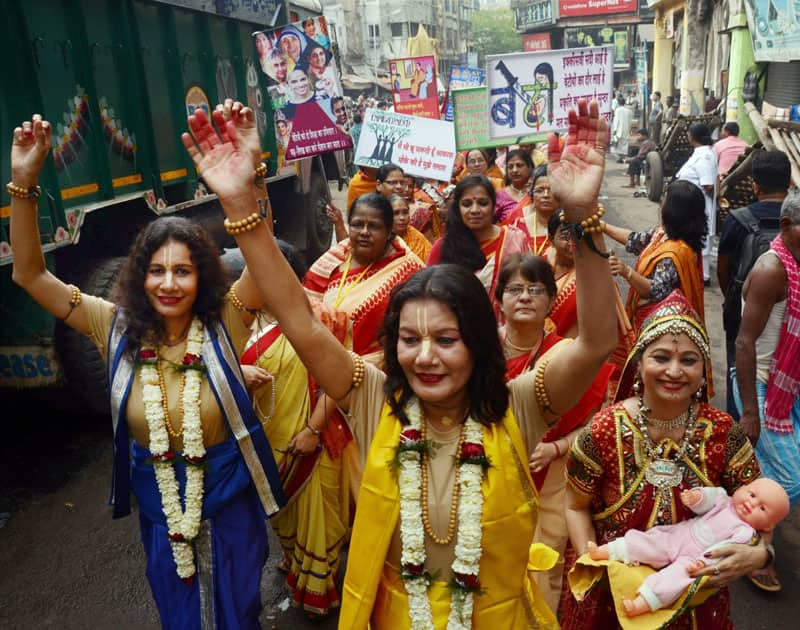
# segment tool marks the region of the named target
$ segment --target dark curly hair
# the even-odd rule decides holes
[[[464,223],[460,209],[460,200],[467,190],[474,187],[481,187],[485,190],[491,201],[493,214],[496,201],[495,191],[489,179],[483,175],[467,175],[456,185],[453,195],[453,199],[449,207],[446,221],[447,229],[443,238],[440,259],[441,263],[450,263],[459,265],[473,271],[483,268],[486,264],[486,259],[475,236]]]
[[[532,283],[541,282],[544,286],[550,298],[554,298],[557,293],[557,288],[552,267],[545,258],[529,253],[522,254],[518,253],[505,258],[499,271],[495,291],[495,299],[502,304],[503,294],[508,283],[515,273],[519,272],[525,280]]]
[[[668,186],[665,198],[661,210],[661,219],[662,225],[669,239],[684,241],[698,254],[702,251],[708,232],[705,210],[705,197],[703,191],[696,185],[685,180],[676,180]]]
[[[456,317],[462,339],[473,359],[474,367],[466,387],[469,404],[469,412],[476,421],[487,424],[501,421],[509,405],[509,394],[505,382],[505,362],[497,331],[497,325],[491,303],[483,286],[471,272],[459,265],[444,264],[422,269],[404,283],[396,286],[390,297],[380,337],[384,348],[385,370],[387,377],[384,388],[387,401],[395,416],[405,425],[409,422],[403,408],[414,394],[399,363],[397,351],[400,315],[403,308],[409,301],[433,299],[448,307]]]
[[[127,335],[129,352],[135,352],[144,340],[155,345],[167,339],[163,321],[152,307],[144,290],[144,285],[153,254],[170,240],[185,244],[190,251],[191,259],[197,270],[198,280],[197,296],[191,310],[206,326],[218,320],[227,288],[227,277],[221,262],[219,251],[203,227],[185,218],[171,216],[160,218],[148,224],[138,235],[131,248],[112,292],[113,301],[125,310],[128,321]]]
[[[516,149],[509,151],[506,157],[506,167],[511,159],[516,158],[521,159],[527,166],[531,175],[535,168],[533,161],[529,153],[522,149]],[[508,169],[506,168],[506,173],[504,176],[504,182],[506,186],[510,185],[511,181],[508,173]]]

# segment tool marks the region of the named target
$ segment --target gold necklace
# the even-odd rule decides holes
[[[450,545],[454,540],[457,528],[460,481],[460,466],[457,462],[465,437],[465,424],[462,424],[456,451],[455,477],[451,501],[447,532],[444,538],[438,536],[434,531],[429,519],[428,496],[428,456],[427,452],[422,455],[420,463],[421,471],[421,505],[423,525],[425,532],[432,541],[439,545]],[[425,444],[427,433],[427,417],[423,412],[421,426],[421,439]]]
[[[165,378],[161,366],[161,358],[159,354],[157,358],[156,367],[161,392],[162,406],[167,430],[170,435],[175,438],[181,437],[183,433],[182,418],[181,419],[181,427],[179,431],[176,431],[171,423]],[[179,400],[183,400],[183,395],[185,383],[185,372],[183,372],[181,377],[180,394]]]
[[[530,352],[534,350],[541,342],[542,336],[530,347],[524,347],[518,346],[514,344],[510,341],[510,336],[506,328],[506,334],[504,338],[504,342],[509,348],[517,351],[521,353]]]

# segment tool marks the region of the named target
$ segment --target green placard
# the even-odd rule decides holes
[[[547,133],[534,134],[519,138],[507,138],[489,139],[488,134],[488,119],[486,86],[452,90],[451,94],[454,110],[454,124],[456,140],[456,147],[458,151],[467,150],[475,148],[502,147],[514,144],[540,142],[547,139]]]

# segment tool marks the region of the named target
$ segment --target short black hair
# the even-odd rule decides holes
[[[729,134],[734,136],[738,136],[740,132],[740,128],[737,122],[729,122],[724,125],[723,129],[729,133]]]
[[[552,267],[545,258],[529,253],[522,254],[518,253],[506,257],[501,266],[498,276],[495,289],[495,298],[498,302],[502,302],[503,294],[508,283],[514,274],[519,272],[526,281],[533,282],[540,282],[544,285],[549,296],[553,299],[557,293],[557,288]]]
[[[403,176],[405,176],[403,169],[399,166],[393,163],[385,163],[379,167],[377,172],[376,179],[378,182],[383,183],[389,175],[391,173],[395,171],[400,171]]]
[[[548,224],[547,229],[549,238],[553,240],[555,236],[558,231],[562,226],[562,212],[563,211],[559,210],[552,213],[552,214],[548,220]]]
[[[688,132],[695,141],[702,145],[711,145],[712,143],[711,133],[709,128],[705,123],[699,122],[694,122],[689,127]]]
[[[388,232],[392,233],[393,223],[393,209],[386,197],[376,192],[364,194],[355,199],[351,205],[348,211],[347,221],[349,226],[353,214],[356,208],[360,206],[366,206],[380,211],[382,221]]]
[[[637,131],[637,133],[642,135],[647,138],[648,136],[649,138],[649,133],[647,129],[645,128],[639,128]]]
[[[754,181],[763,193],[769,194],[776,193],[784,193],[789,189],[791,178],[791,166],[788,157],[782,152],[778,150],[765,150],[761,149],[754,152],[752,160],[752,176]]]
[[[659,91],[654,91],[653,93],[654,97],[656,94],[660,99],[661,95],[661,92]]]
[[[661,210],[661,221],[668,238],[685,242],[699,255],[703,248],[708,232],[705,210],[705,197],[701,188],[686,180],[675,180],[668,186]]]

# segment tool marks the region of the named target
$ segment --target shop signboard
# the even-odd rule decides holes
[[[636,12],[639,4],[638,0],[559,0],[559,12],[560,18],[592,16],[632,12]]]
[[[555,24],[554,5],[555,0],[532,0],[521,6],[514,7],[516,30],[520,32],[526,31],[535,28]]]
[[[399,165],[406,174],[443,181],[450,179],[456,154],[456,149],[453,123],[441,120],[408,115],[367,108],[355,156],[354,164],[376,168],[390,162]]]
[[[800,3],[796,0],[744,0],[749,30],[752,37],[755,60],[759,62],[784,62],[800,60]]]
[[[487,57],[487,72],[489,120],[489,138],[520,136],[551,131],[562,131],[567,128],[569,111],[580,99],[597,100],[600,112],[610,123],[613,77],[613,46],[496,55]]]
[[[620,70],[630,68],[630,52],[629,48],[631,25],[600,25],[596,26],[583,26],[564,29],[565,48],[580,48],[596,46],[614,46],[614,70]]]
[[[527,52],[549,50],[552,48],[551,41],[551,37],[549,32],[540,32],[523,35],[523,50]]]

